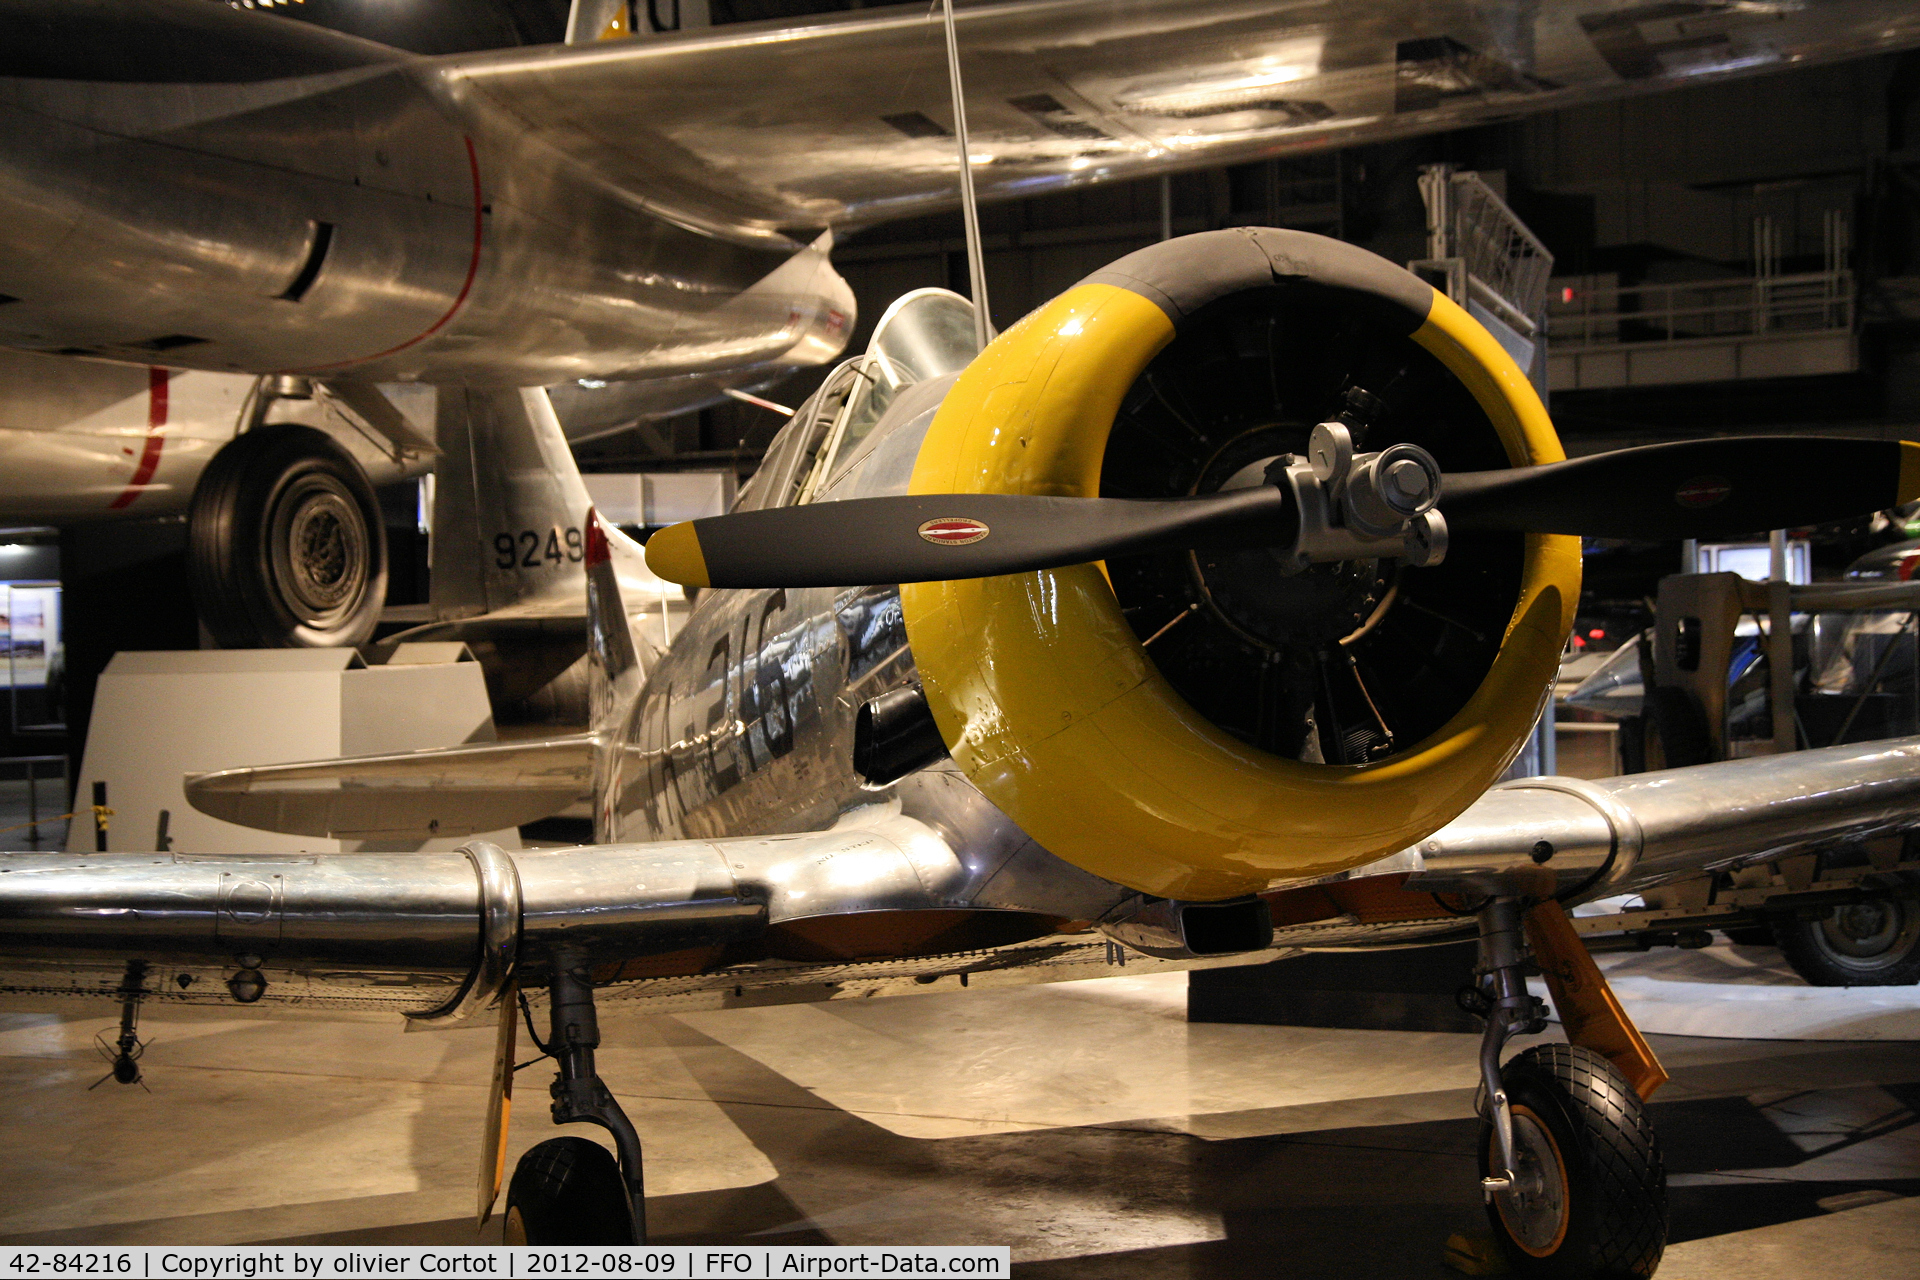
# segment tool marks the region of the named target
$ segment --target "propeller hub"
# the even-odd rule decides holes
[[[1435,491],[1425,469],[1413,460],[1403,459],[1384,469],[1383,495],[1390,504],[1400,507],[1410,515],[1418,512],[1422,505]]]
[[[1274,553],[1291,572],[1303,572],[1309,565],[1358,560],[1400,560],[1415,567],[1436,564],[1444,557],[1447,543],[1444,521],[1435,509],[1443,479],[1438,463],[1426,450],[1409,443],[1396,443],[1376,453],[1356,454],[1350,429],[1342,422],[1328,421],[1313,428],[1305,462],[1285,458],[1268,473],[1270,481],[1290,491],[1300,516],[1295,544]]]

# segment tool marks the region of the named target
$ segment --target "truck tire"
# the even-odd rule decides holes
[[[1810,986],[1908,986],[1920,981],[1920,898],[1890,893],[1872,900],[1835,907],[1827,917],[1811,921],[1785,916],[1774,921],[1775,938],[1789,964]],[[1917,886],[1905,880],[1906,893],[1912,894]]]

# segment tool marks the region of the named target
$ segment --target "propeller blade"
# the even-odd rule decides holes
[[[662,529],[646,543],[647,564],[662,578],[687,585],[735,588],[874,585],[987,577],[1101,560],[1114,555],[1166,547],[1282,545],[1292,541],[1298,521],[1289,496],[1279,487],[1263,484],[1216,494],[1167,500],[1098,499],[995,494],[896,496],[821,503],[699,519]]]
[[[686,585],[737,588],[871,585],[976,578],[1076,564],[1147,550],[1292,545],[1300,536],[1299,515],[1285,486],[1265,483],[1211,495],[1152,501],[990,494],[880,497],[731,514],[669,526],[649,539],[645,555],[655,574]],[[1456,473],[1443,477],[1438,509],[1455,530],[1514,531],[1639,539],[1708,538],[1831,521],[1920,499],[1920,445],[1902,442],[1774,436],[1694,440],[1626,449],[1565,462],[1495,471]]]
[[[1706,439],[1629,448],[1564,462],[1498,471],[1451,473],[1444,478],[1438,506],[1453,530],[1497,530],[1648,540],[1718,537],[1822,523],[1892,507],[1920,497],[1920,445],[1904,442],[1771,436]]]

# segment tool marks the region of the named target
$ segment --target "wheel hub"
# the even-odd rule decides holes
[[[1899,901],[1878,901],[1849,904],[1837,907],[1831,916],[1820,922],[1815,936],[1822,948],[1851,967],[1869,967],[1881,963],[1898,963],[1912,948],[1915,933],[1920,933],[1920,914]]]
[[[366,589],[370,542],[363,517],[352,496],[323,476],[314,476],[282,500],[272,524],[274,574],[287,607],[307,625],[321,625],[356,606]]]
[[[1556,1143],[1538,1118],[1526,1107],[1515,1107],[1512,1113],[1514,1145],[1514,1182],[1510,1189],[1496,1193],[1495,1199],[1499,1214],[1514,1242],[1532,1256],[1547,1256],[1564,1240],[1569,1218],[1569,1192],[1564,1166]]]

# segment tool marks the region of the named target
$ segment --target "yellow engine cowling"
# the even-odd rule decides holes
[[[1215,901],[1359,865],[1412,845],[1462,812],[1504,769],[1527,736],[1553,678],[1580,590],[1579,539],[1527,534],[1517,556],[1511,616],[1477,686],[1443,725],[1393,753],[1357,766],[1308,763],[1261,750],[1211,723],[1170,685],[1124,613],[1100,564],[984,579],[903,586],[905,626],[935,718],[956,762],[988,797],[1051,851],[1088,870],[1152,895]],[[1379,343],[1417,345],[1468,392],[1509,465],[1543,464],[1565,457],[1543,406],[1523,372],[1477,321],[1416,277],[1361,249],[1321,237],[1281,230],[1237,229],[1175,239],[1122,259],[1062,294],[992,342],[946,396],[917,459],[909,491],[1099,496],[1108,441],[1122,400],[1159,354],[1210,305],[1256,290],[1261,305],[1298,306],[1333,297],[1365,312]]]

